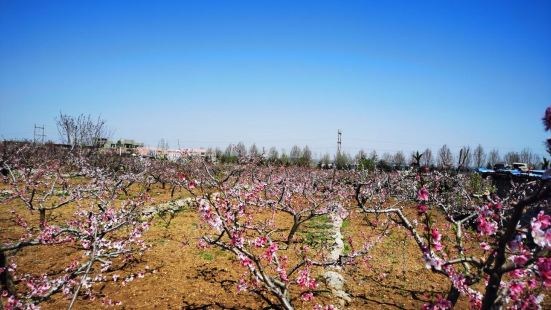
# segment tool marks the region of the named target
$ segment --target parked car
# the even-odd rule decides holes
[[[512,164],[512,169],[521,171],[522,172],[527,172],[529,171],[529,167],[527,163],[521,163],[517,162]]]
[[[506,170],[510,169],[510,166],[505,163],[496,163],[495,165],[494,163],[493,170],[496,171],[502,170]]]

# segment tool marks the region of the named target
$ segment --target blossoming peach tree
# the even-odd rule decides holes
[[[467,296],[472,309],[494,309],[505,305],[513,309],[538,309],[545,295],[541,293],[551,285],[551,220],[548,201],[551,195],[551,186],[547,172],[542,179],[535,179],[513,185],[510,191],[500,197],[494,193],[475,195],[467,190],[468,184],[462,175],[436,172],[419,172],[407,175],[374,175],[368,180],[364,180],[356,185],[356,200],[359,207],[365,213],[388,215],[395,222],[407,230],[419,249],[428,269],[449,278],[450,290],[446,297],[438,296],[431,304],[425,304],[425,309],[447,309],[453,307],[461,295]],[[435,212],[441,212],[447,221],[446,226],[454,235],[446,245],[443,238],[442,224],[436,222]],[[409,180],[409,185],[403,187],[403,191],[393,191],[393,179]],[[551,129],[551,108],[547,108],[544,120],[546,130]],[[465,240],[479,245],[478,249],[465,247]],[[407,215],[408,208],[415,208],[417,216]],[[393,195],[399,199],[391,199]]]
[[[344,200],[346,187],[337,181],[332,173],[305,168],[261,167],[253,162],[239,165],[225,171],[216,170],[205,164],[202,174],[209,177],[193,183],[199,186],[191,191],[195,196],[195,200],[198,211],[208,230],[200,242],[201,247],[214,246],[233,253],[237,262],[246,273],[239,279],[238,290],[254,293],[272,307],[287,309],[293,309],[297,299],[311,302],[317,293],[318,283],[314,274],[314,269],[332,266],[340,266],[352,263],[355,257],[361,256],[367,252],[368,245],[363,249],[340,255],[332,260],[322,248],[310,248],[299,234],[302,226],[313,219],[337,213],[346,214],[346,210],[342,206]],[[332,306],[315,305],[329,310]]]
[[[5,299],[4,309],[38,309],[41,302],[48,300],[55,294],[61,293],[70,298],[69,308],[72,308],[80,294],[89,298],[96,298],[93,288],[94,283],[111,280],[123,285],[134,278],[133,273],[121,279],[116,271],[124,264],[131,261],[148,249],[141,236],[148,227],[148,219],[140,214],[140,208],[147,200],[147,195],[139,194],[136,198],[119,200],[126,175],[116,178],[102,169],[88,165],[86,158],[73,154],[68,154],[63,163],[58,159],[45,158],[31,163],[23,159],[24,150],[19,150],[14,156],[3,161],[3,168],[7,173],[8,190],[2,201],[4,212],[11,215],[10,219],[13,223],[10,235],[3,234],[0,246],[0,274],[2,298]],[[42,249],[50,247],[56,251],[69,251],[71,259],[66,261],[65,266],[56,266],[51,270],[42,270],[38,274],[19,269],[16,262],[19,254],[27,248]],[[50,222],[48,214],[58,210],[57,216],[67,220],[52,219]],[[106,304],[116,303],[105,296],[102,301]],[[39,215],[38,221],[32,216],[37,210]],[[71,253],[71,248],[78,249]]]

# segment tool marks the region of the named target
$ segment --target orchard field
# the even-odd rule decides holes
[[[5,309],[61,308],[94,309],[105,307],[132,309],[258,309],[265,308],[334,309],[396,308],[401,309],[490,308],[494,307],[527,308],[549,307],[547,287],[551,284],[550,233],[551,219],[548,214],[549,183],[540,180],[514,184],[505,197],[496,196],[496,186],[476,174],[451,171],[431,171],[421,168],[398,172],[334,170],[271,165],[258,158],[243,158],[231,165],[215,164],[193,158],[179,163],[95,153],[89,150],[65,150],[52,147],[3,143],[3,176],[0,220],[2,265],[2,302]]]

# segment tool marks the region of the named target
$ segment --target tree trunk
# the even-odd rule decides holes
[[[44,209],[39,209],[40,221],[40,228],[43,229],[45,228],[46,222],[46,210]]]
[[[449,291],[446,299],[451,302],[452,306],[452,309],[456,304],[457,303],[459,296],[460,298],[460,293],[458,289],[452,284]]]
[[[495,256],[494,266],[491,270],[489,279],[482,302],[482,310],[488,310],[493,309],[498,293],[500,286],[503,273],[502,268],[506,260],[506,250],[508,242],[513,238],[516,231],[516,227],[522,216],[525,207],[541,199],[545,194],[545,196],[549,194],[549,190],[546,188],[543,193],[539,193],[520,201],[515,205],[513,213],[504,233],[500,239],[498,245],[497,252]]]
[[[0,286],[2,290],[6,290],[7,291],[9,295],[13,295],[16,293],[15,286],[14,286],[12,278],[7,269],[8,269],[8,263],[7,256],[3,250],[0,250],[0,268],[3,268],[4,270],[0,275]],[[1,302],[0,305],[1,307]]]

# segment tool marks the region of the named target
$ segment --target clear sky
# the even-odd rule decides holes
[[[309,145],[315,154],[335,151],[337,128],[343,130],[343,150],[354,153],[361,148],[380,152],[431,148],[435,150],[445,143],[455,149],[460,146],[482,144],[486,149],[499,148],[503,153],[528,147],[543,156],[545,134],[540,120],[546,107],[551,104],[551,1],[252,1],[248,2],[226,1],[0,1],[0,138],[32,138],[34,124],[45,124],[48,139],[59,140],[54,119],[59,112],[70,114],[89,113],[106,119],[116,138],[132,138],[153,146],[163,137],[172,146],[222,146],[238,141],[289,149],[293,144]]]

